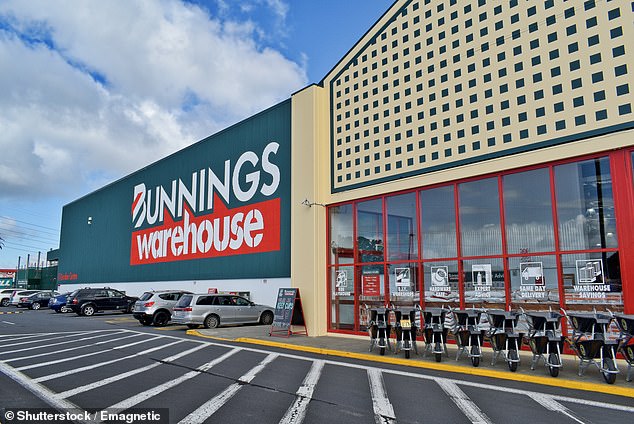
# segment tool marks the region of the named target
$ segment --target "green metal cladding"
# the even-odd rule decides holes
[[[266,278],[290,277],[290,221],[291,101],[287,100],[67,205],[63,208],[58,277],[59,284]]]

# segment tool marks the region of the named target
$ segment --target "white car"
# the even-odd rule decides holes
[[[0,306],[5,307],[9,306],[10,302],[10,299],[15,290],[16,289],[13,288],[9,289],[4,289],[0,290]]]
[[[17,306],[19,302],[21,297],[26,297],[31,295],[37,293],[41,292],[43,290],[14,290],[10,298],[10,300],[9,304],[12,306]]]

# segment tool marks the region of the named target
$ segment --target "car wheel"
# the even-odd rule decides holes
[[[214,315],[211,315],[205,318],[203,326],[206,328],[216,328],[219,326],[220,322],[218,316]]]
[[[6,299],[2,299],[0,304],[2,307],[6,307],[9,306],[10,301],[9,300],[9,299],[4,298]]]
[[[140,318],[139,321],[143,326],[150,326],[152,323],[152,319],[148,317],[142,317],[144,318]]]
[[[84,316],[90,316],[94,315],[96,311],[94,306],[91,304],[85,304],[87,305],[83,305],[81,308],[80,314]]]
[[[271,311],[267,311],[263,313],[260,318],[260,323],[263,325],[271,325],[273,322],[273,317],[274,319],[273,313],[269,312]]]
[[[39,303],[35,302],[31,305],[31,309],[34,310],[39,310],[41,306]]]
[[[167,325],[171,317],[169,313],[165,311],[158,311],[154,314],[153,321],[153,325],[157,327],[162,327]]]

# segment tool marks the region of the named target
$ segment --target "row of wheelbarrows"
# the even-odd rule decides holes
[[[566,342],[579,358],[578,375],[582,375],[591,364],[599,369],[606,383],[613,384],[619,372],[616,360],[617,354],[621,352],[628,365],[625,381],[632,381],[632,369],[634,365],[634,315],[614,314],[610,311],[598,312],[536,311],[513,311],[478,309],[427,308],[422,310],[417,306],[411,309],[387,307],[369,309],[370,320],[368,328],[371,340],[370,351],[378,347],[382,356],[387,349],[393,351],[390,339],[393,329],[396,340],[395,353],[403,352],[408,359],[412,350],[418,355],[416,340],[417,334],[422,334],[425,345],[423,354],[431,353],[439,363],[443,354],[448,355],[447,346],[448,334],[452,335],[458,348],[456,362],[464,353],[469,357],[474,367],[479,366],[482,355],[482,347],[487,339],[493,351],[491,366],[502,356],[507,363],[510,371],[516,371],[520,362],[519,351],[523,343],[527,343],[532,352],[531,371],[542,360],[552,377],[557,377],[563,364],[561,355]],[[562,334],[561,321],[565,316],[572,332],[568,335]],[[618,327],[618,334],[614,333],[611,328],[613,323]]]

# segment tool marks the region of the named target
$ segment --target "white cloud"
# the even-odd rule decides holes
[[[102,2],[4,0],[0,4],[0,147],[0,198],[65,193],[76,196],[166,155],[284,99],[307,83],[306,68],[285,58],[279,51],[258,44],[260,28],[253,19],[237,20],[212,16],[195,6],[177,1],[140,1],[114,0]],[[283,19],[288,9],[282,1],[267,0],[276,15]]]

